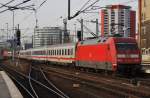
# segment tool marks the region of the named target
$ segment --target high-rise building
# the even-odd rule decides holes
[[[46,46],[56,44],[60,44],[64,42],[65,36],[63,35],[67,35],[63,32],[65,31],[63,30],[59,27],[45,27],[41,28],[35,28],[34,32],[33,45],[34,49],[35,47],[39,47]]]
[[[109,6],[105,6],[107,7],[101,10],[101,36],[110,36],[115,34],[119,34],[125,37],[134,37],[135,39],[136,29],[136,12],[132,10],[130,6],[118,5],[107,5]]]
[[[150,51],[150,11],[149,13],[150,7],[150,0],[139,0],[139,8],[138,6],[139,10],[139,17],[138,26],[139,40],[139,46],[140,46],[142,50],[147,49],[149,49]]]

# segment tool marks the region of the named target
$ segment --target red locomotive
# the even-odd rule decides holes
[[[77,67],[91,68],[94,69],[101,69],[116,72],[123,72],[127,73],[131,72],[131,73],[135,72],[140,69],[141,61],[141,56],[139,48],[138,48],[136,40],[132,38],[111,37],[108,38],[103,37],[103,38],[88,39],[88,40],[81,41],[77,43],[64,44],[58,45],[53,45],[46,47],[37,48],[25,50],[21,50],[19,56],[19,58],[28,59],[39,61],[48,61],[52,63],[56,63],[62,65],[67,65],[71,66],[73,65]]]
[[[76,66],[80,66],[85,67],[97,69],[102,69],[117,72],[115,71],[124,72],[130,73],[129,72],[133,73],[139,70],[140,69],[141,59],[140,51],[137,45],[137,43],[135,39],[131,38],[116,38],[110,37],[112,38],[106,38],[96,39],[84,41],[79,42],[77,46],[76,55]]]

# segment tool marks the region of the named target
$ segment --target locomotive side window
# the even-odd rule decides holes
[[[138,48],[137,44],[135,43],[117,43],[116,46],[117,50],[137,50]]]

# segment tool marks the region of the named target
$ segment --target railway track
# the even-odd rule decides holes
[[[14,79],[14,81],[21,91],[22,92],[24,92],[21,94],[26,95],[25,98],[36,98],[33,93],[33,92],[30,88],[29,83],[26,78],[20,76],[16,74],[15,76],[12,71],[13,70],[8,69],[8,68],[3,66],[2,68],[8,75],[13,81]],[[23,82],[24,80],[24,84]]]
[[[44,79],[44,75],[46,76],[50,74],[60,78],[64,78],[66,80],[73,81],[77,81],[80,85],[84,85],[94,89],[100,92],[106,92],[104,93],[111,95],[118,96],[120,97],[108,97],[111,98],[150,98],[150,92],[149,94],[150,89],[149,82],[148,83],[147,79],[141,80],[143,79],[139,78],[138,79],[140,82],[140,86],[135,86],[130,83],[130,79],[117,77],[113,77],[105,76],[107,77],[102,76],[97,73],[86,72],[86,73],[79,70],[71,70],[67,68],[63,68],[57,67],[38,64],[40,67],[38,66],[32,67],[32,70],[35,70],[33,71],[30,72],[32,73],[31,77],[36,77],[33,72],[37,71],[41,73],[40,76],[38,73],[38,77],[43,78],[41,82],[45,84],[46,85],[50,85],[43,81],[48,80],[50,80],[45,78]],[[54,89],[52,86],[51,87]],[[99,98],[98,96],[97,98]],[[107,96],[106,98],[108,98]]]
[[[72,72],[57,68],[49,67],[51,66],[47,67],[46,68],[45,66],[41,68],[43,69],[45,73],[52,74],[60,77],[63,78],[70,80],[77,81],[84,85],[86,85],[96,88],[94,89],[104,90],[109,93],[114,94],[115,94],[129,98],[131,97],[132,98],[150,98],[150,89],[149,87],[141,86],[135,86],[129,83],[124,82],[126,83],[115,81],[116,80],[106,79],[102,78],[81,73],[76,73]],[[122,79],[121,81],[123,81]]]
[[[50,91],[58,95],[59,97],[64,98],[71,98],[69,96],[64,93],[62,92],[64,91],[62,91],[55,86],[57,85],[55,85],[50,81],[49,81],[43,71],[39,68],[38,73],[38,77],[37,77],[39,82],[40,82],[47,86],[47,87],[51,87],[47,89],[51,90]],[[32,65],[32,71],[33,69],[35,73],[36,72],[38,71],[36,70],[35,69]],[[40,73],[39,74],[39,72],[40,72]]]
[[[40,81],[33,78],[33,71],[32,67],[30,68],[29,75],[27,76],[15,70],[5,66],[4,68],[3,66],[3,70],[5,70],[12,79],[23,89],[24,89],[24,91],[29,95],[25,98],[50,98],[48,97],[57,98],[71,98],[65,94],[61,91],[53,84],[53,86],[53,88],[51,88],[52,86],[50,86],[49,82],[50,83],[52,84],[50,81],[47,80],[46,76],[44,76],[44,73],[40,73],[42,74],[44,79],[45,79],[44,84],[43,81]],[[20,81],[24,81],[25,83],[20,82]],[[55,90],[54,88],[55,86]]]

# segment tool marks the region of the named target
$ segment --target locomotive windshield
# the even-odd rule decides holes
[[[138,48],[137,44],[135,43],[117,43],[116,46],[117,50],[137,50]]]

